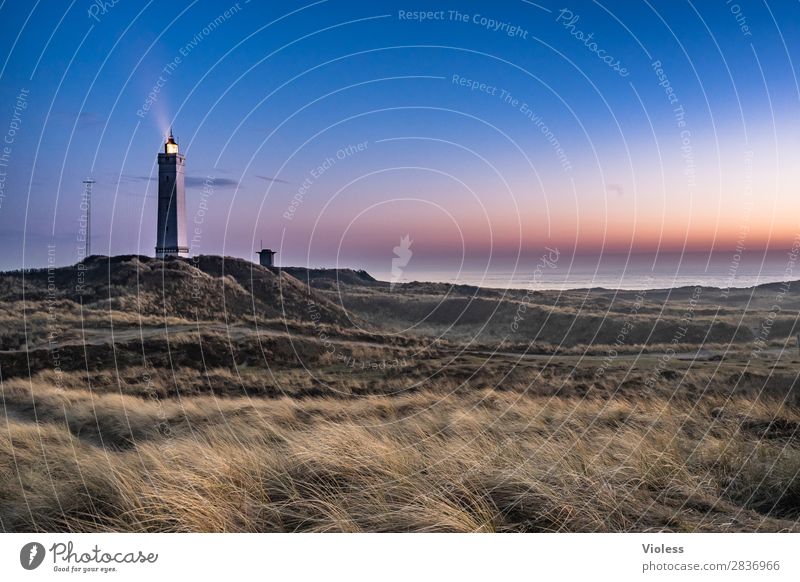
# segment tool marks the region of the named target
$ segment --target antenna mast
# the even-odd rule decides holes
[[[86,228],[85,251],[84,260],[90,256],[91,248],[90,244],[91,230],[91,199],[92,187],[96,182],[90,178],[82,182],[84,185],[84,191],[83,198],[85,199],[86,207]]]

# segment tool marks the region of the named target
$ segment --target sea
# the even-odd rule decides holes
[[[376,278],[397,283],[421,281],[468,285],[491,288],[509,288],[543,290],[565,290],[591,288],[638,290],[645,289],[664,289],[688,286],[702,286],[724,288],[745,288],[763,284],[800,279],[800,258],[789,251],[749,252],[724,251],[679,253],[675,252],[590,255],[567,254],[544,250],[540,255],[523,258],[496,258],[480,261],[447,260],[411,257],[404,266],[396,258],[393,266],[390,259],[372,262],[364,267]]]

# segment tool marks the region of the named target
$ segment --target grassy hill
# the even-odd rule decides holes
[[[392,287],[360,271],[291,268],[270,270],[240,259],[212,256],[161,261],[141,256],[95,257],[72,267],[0,274],[0,531],[797,531],[800,515],[800,391],[796,390],[800,360],[793,338],[800,299],[792,284],[733,291],[687,289],[620,292],[597,289],[557,293],[412,283]]]

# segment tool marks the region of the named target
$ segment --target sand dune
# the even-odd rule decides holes
[[[239,259],[214,257],[165,261],[131,256],[91,258],[81,267],[0,274],[2,405],[0,440],[0,529],[13,531],[797,531],[800,517],[800,392],[795,388],[800,362],[794,336],[800,297],[789,286],[773,285],[747,290],[683,289],[642,293],[599,290],[533,293],[418,283],[390,286],[363,272],[264,268]]]

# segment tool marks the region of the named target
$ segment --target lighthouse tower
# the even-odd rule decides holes
[[[164,152],[158,154],[159,175],[158,180],[158,210],[156,254],[157,258],[163,258],[169,256],[188,256],[188,251],[185,221],[185,190],[184,186],[185,156],[179,153],[177,145],[171,131],[165,143]]]

